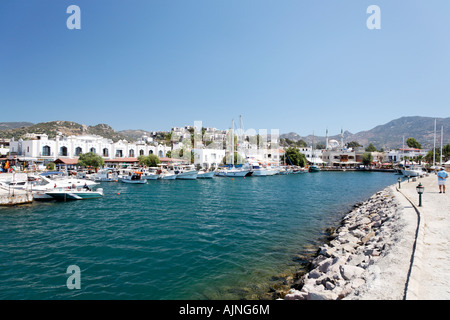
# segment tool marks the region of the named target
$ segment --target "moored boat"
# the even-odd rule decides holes
[[[130,171],[129,175],[125,175],[120,177],[120,181],[125,183],[132,184],[143,184],[147,183],[147,180],[142,178],[142,172],[139,172],[138,171],[131,173]]]
[[[215,173],[216,172],[212,171],[200,170],[198,173],[197,178],[202,179],[212,179],[214,177]]]
[[[57,188],[44,194],[49,195],[53,199],[61,201],[76,200],[82,200],[99,198],[103,197],[103,189],[99,188],[95,190],[91,190],[87,188]]]

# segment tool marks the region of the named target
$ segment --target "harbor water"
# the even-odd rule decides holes
[[[143,185],[112,182],[101,183],[104,193],[104,198],[69,202],[40,202],[12,207],[0,207],[0,299],[251,299],[256,299],[269,288],[275,276],[299,268],[295,257],[318,246],[328,226],[335,226],[354,203],[365,200],[374,193],[396,182],[398,177],[392,173],[372,172],[318,172],[312,173],[263,177],[198,179],[194,180],[156,180]],[[67,268],[72,265],[79,266],[81,289],[67,289]]]

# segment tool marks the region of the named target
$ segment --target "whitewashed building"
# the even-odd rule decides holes
[[[83,153],[92,152],[101,156],[106,159],[122,158],[129,157],[133,158],[142,155],[156,154],[159,157],[165,157],[170,147],[162,145],[149,145],[142,141],[136,142],[129,142],[125,140],[120,140],[117,142],[96,135],[76,136],[67,136],[69,137],[58,136],[54,139],[49,139],[46,134],[37,134],[34,139],[26,140],[20,139],[16,141],[11,138],[10,145],[10,155],[25,160],[43,162],[53,161],[59,158],[74,158]]]

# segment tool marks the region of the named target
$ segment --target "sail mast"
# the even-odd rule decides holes
[[[443,150],[443,126],[441,126],[441,141],[440,156],[440,166],[442,166]]]
[[[436,140],[436,120],[435,118],[434,131],[434,138],[433,153],[433,167],[435,164],[435,156]]]

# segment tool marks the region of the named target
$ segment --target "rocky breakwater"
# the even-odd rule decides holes
[[[371,267],[377,265],[378,261],[386,255],[399,239],[402,226],[401,215],[402,209],[395,197],[393,188],[389,187],[371,196],[366,202],[357,204],[343,219],[340,227],[330,232],[329,243],[319,248],[317,256],[312,259],[309,270],[296,285],[291,288],[284,298],[286,300],[336,300],[358,296],[360,288],[367,290],[368,286],[375,281],[379,280],[380,269]]]

